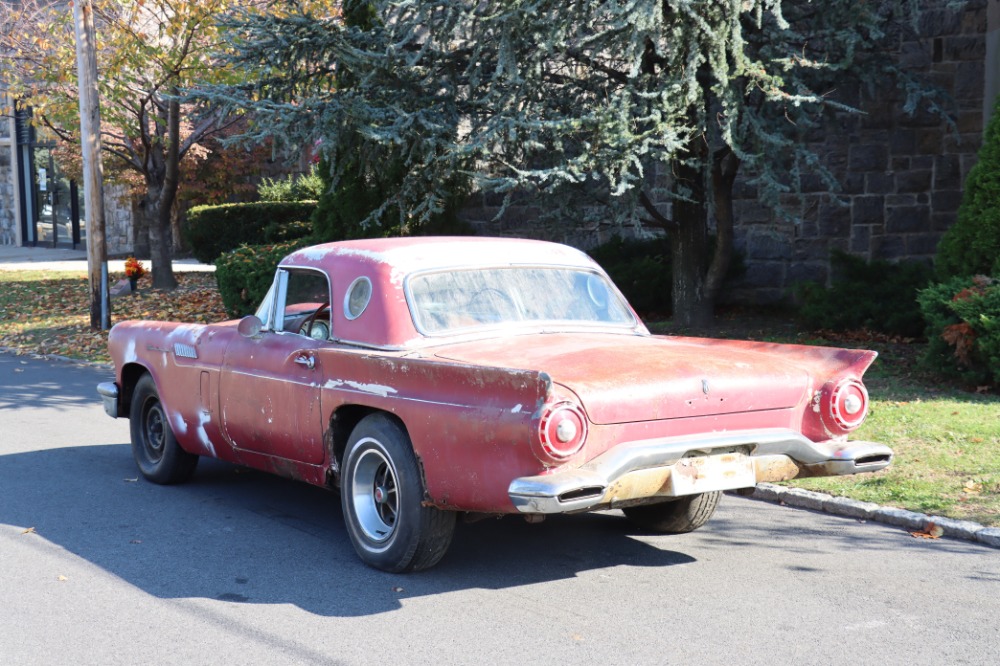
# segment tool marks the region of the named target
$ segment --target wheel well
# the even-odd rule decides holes
[[[328,474],[328,484],[332,486],[339,485],[340,471],[345,450],[351,434],[356,426],[362,419],[371,414],[382,414],[394,421],[409,435],[405,424],[398,416],[390,412],[362,405],[355,405],[342,405],[332,414],[329,432],[329,445],[331,449],[331,465]]]
[[[144,374],[148,373],[148,369],[137,363],[130,363],[123,366],[121,374],[121,381],[119,401],[119,411],[126,417],[130,414],[131,402],[135,387]]]

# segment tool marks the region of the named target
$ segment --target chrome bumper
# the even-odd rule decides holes
[[[102,399],[105,412],[113,418],[119,417],[119,390],[116,383],[112,382],[102,382],[97,386],[97,390]]]
[[[815,442],[792,430],[776,429],[717,433],[695,437],[666,438],[623,443],[577,468],[540,475],[514,479],[507,490],[512,503],[521,513],[559,513],[636,504],[658,497],[666,498],[703,492],[751,487],[759,482],[787,480],[799,476],[833,476],[876,471],[891,464],[893,453],[887,446],[871,442],[834,440]],[[725,459],[719,471],[699,478],[699,464]]]

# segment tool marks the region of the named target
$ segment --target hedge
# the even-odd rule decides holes
[[[186,242],[197,259],[204,263],[212,263],[221,255],[243,245],[260,245],[306,237],[312,230],[308,222],[316,206],[316,201],[294,202],[262,202],[193,207],[189,212],[184,231]]]
[[[840,331],[863,329],[914,338],[923,336],[925,324],[917,300],[917,293],[930,283],[933,272],[929,265],[917,261],[893,263],[877,260],[869,263],[858,257],[837,250],[830,258],[835,277],[830,288],[811,282],[797,284],[794,291],[800,304],[798,315],[801,321],[810,328]]]
[[[269,245],[242,246],[219,257],[215,263],[218,288],[227,311],[233,318],[253,314],[271,286],[277,266],[285,256],[309,244],[308,239],[296,239],[291,241]]]

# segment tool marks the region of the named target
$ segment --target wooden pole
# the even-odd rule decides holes
[[[103,183],[103,170],[101,156],[101,132],[93,8],[91,0],[76,0],[73,5],[76,39],[80,112],[84,194],[87,226],[87,246],[90,295],[90,324],[92,328],[111,329],[105,230]]]

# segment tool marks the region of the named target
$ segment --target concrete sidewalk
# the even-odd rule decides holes
[[[0,246],[0,270],[7,271],[30,270],[62,271],[88,273],[86,250],[74,250],[59,248]],[[210,272],[215,270],[214,265],[200,263],[193,259],[181,259],[172,261],[174,272]],[[108,272],[124,272],[124,260],[108,260]],[[143,260],[143,264],[148,270],[151,266],[149,260]]]

